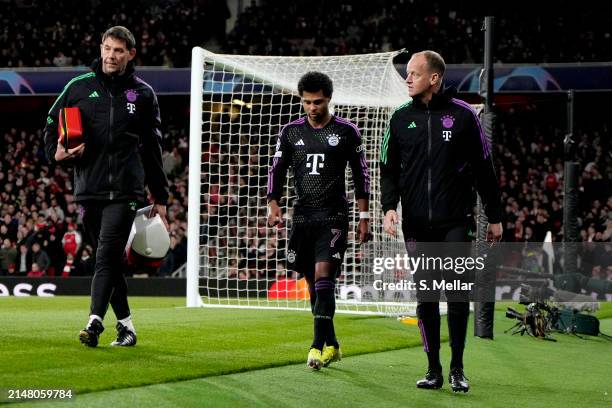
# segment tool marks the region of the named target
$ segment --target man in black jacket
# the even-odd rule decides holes
[[[385,231],[395,237],[398,218],[396,208],[401,199],[402,207],[402,229],[406,242],[468,242],[468,219],[471,215],[472,189],[474,185],[482,198],[489,223],[487,236],[491,240],[499,240],[502,234],[501,219],[501,198],[489,147],[475,112],[468,104],[453,97],[453,90],[440,91],[445,67],[443,57],[432,51],[424,51],[412,55],[407,67],[407,84],[412,100],[398,108],[393,114],[383,139],[380,156],[381,168],[381,196]],[[419,388],[440,388],[444,382],[439,358],[440,332],[439,291],[424,290],[417,284],[417,312],[424,348],[428,356],[429,368],[425,378],[416,382]],[[463,356],[469,312],[469,291],[446,290],[450,344],[452,354],[449,380],[452,390],[467,392],[469,385],[463,373]],[[416,282],[427,279],[417,272],[413,275]],[[445,272],[444,279],[451,278]]]
[[[137,343],[127,298],[127,285],[124,273],[123,254],[137,207],[145,198],[145,183],[154,201],[154,212],[159,214],[166,224],[166,205],[168,197],[168,181],[162,167],[160,142],[161,138],[160,114],[156,96],[152,88],[134,74],[133,59],[136,53],[134,36],[126,27],[116,26],[106,31],[102,37],[101,57],[92,64],[92,72],[76,77],[69,82],[50,109],[45,130],[45,149],[48,160],[52,163],[74,166],[74,180],[75,200],[81,204],[84,211],[83,220],[86,234],[95,251],[95,268],[92,286],[90,319],[86,327],[80,333],[81,343],[94,348],[103,329],[102,321],[110,303],[117,318],[117,339],[112,345],[132,346]],[[58,116],[64,107],[78,107],[82,118],[83,144],[68,150],[58,142]]]

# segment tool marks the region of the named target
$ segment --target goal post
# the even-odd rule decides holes
[[[330,76],[335,86],[330,107],[333,114],[355,123],[361,131],[372,182],[370,203],[371,225],[375,241],[399,245],[404,238],[391,238],[382,232],[378,156],[383,134],[394,109],[410,100],[405,84],[392,62],[396,52],[330,57],[286,57],[231,55],[216,54],[197,47],[192,50],[190,133],[187,280],[187,306],[267,308],[294,310],[311,310],[305,283],[285,267],[292,201],[292,178],[289,174],[281,205],[286,223],[280,228],[269,228],[266,224],[266,192],[268,173],[281,127],[303,115],[297,85],[299,78],[308,71],[321,71]],[[337,288],[338,312],[369,314],[405,314],[414,312],[414,304],[397,293],[375,292],[372,288],[373,277],[363,269],[364,249],[357,244],[355,233],[358,217],[356,203],[351,205],[348,246]],[[347,200],[354,202],[351,173],[347,168]]]
[[[188,223],[187,244],[186,289],[186,307],[197,307],[203,305],[199,293],[200,247],[200,238],[199,227],[200,223],[201,181],[201,153],[202,131],[202,94],[204,79],[204,49],[195,46],[192,50],[191,82],[190,95],[189,160],[188,187],[188,210],[187,219]]]

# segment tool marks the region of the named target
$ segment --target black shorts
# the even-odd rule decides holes
[[[336,278],[340,273],[340,267],[343,261],[345,252],[347,247],[348,219],[315,219],[293,224],[291,230],[288,246],[287,257],[287,269],[296,271],[308,278],[314,278],[315,264],[318,262],[332,262],[336,267]]]

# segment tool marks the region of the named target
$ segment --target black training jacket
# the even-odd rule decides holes
[[[57,164],[74,166],[74,192],[76,201],[97,200],[119,200],[134,199],[143,200],[145,196],[144,185],[148,186],[156,204],[168,204],[168,181],[162,167],[161,150],[161,124],[159,108],[156,96],[152,88],[134,74],[133,64],[129,63],[124,74],[116,78],[103,73],[100,59],[92,64],[92,71],[74,78],[68,83],[49,111],[44,133],[46,157],[54,165],[58,136],[58,114],[62,107],[79,107],[81,115],[85,145],[83,156],[77,159],[62,161]]]
[[[434,95],[428,106],[415,99],[399,107],[393,114],[384,136],[380,152],[381,174],[381,201],[383,212],[396,208],[401,197],[403,222],[415,227],[436,227],[466,221],[472,210],[472,186],[475,186],[482,199],[489,224],[501,222],[501,197],[489,146],[475,112],[469,104],[453,97],[455,89],[448,89]]]

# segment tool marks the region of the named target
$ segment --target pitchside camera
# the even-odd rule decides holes
[[[519,304],[528,305],[532,303],[543,304],[550,300],[554,293],[552,289],[543,286],[537,287],[532,286],[525,284],[520,284]]]
[[[508,307],[506,312],[506,316],[507,318],[516,319],[522,321],[523,317],[523,315],[519,312],[513,308],[509,307]]]
[[[510,307],[507,308],[506,317],[517,320],[516,324],[505,332],[515,329],[512,334],[520,333],[522,336],[526,333],[531,336],[546,339],[544,340],[556,341],[547,335],[552,329],[559,315],[559,310],[548,303],[553,294],[553,290],[546,287],[533,287],[522,283],[519,303],[527,306],[525,312],[521,313]]]

